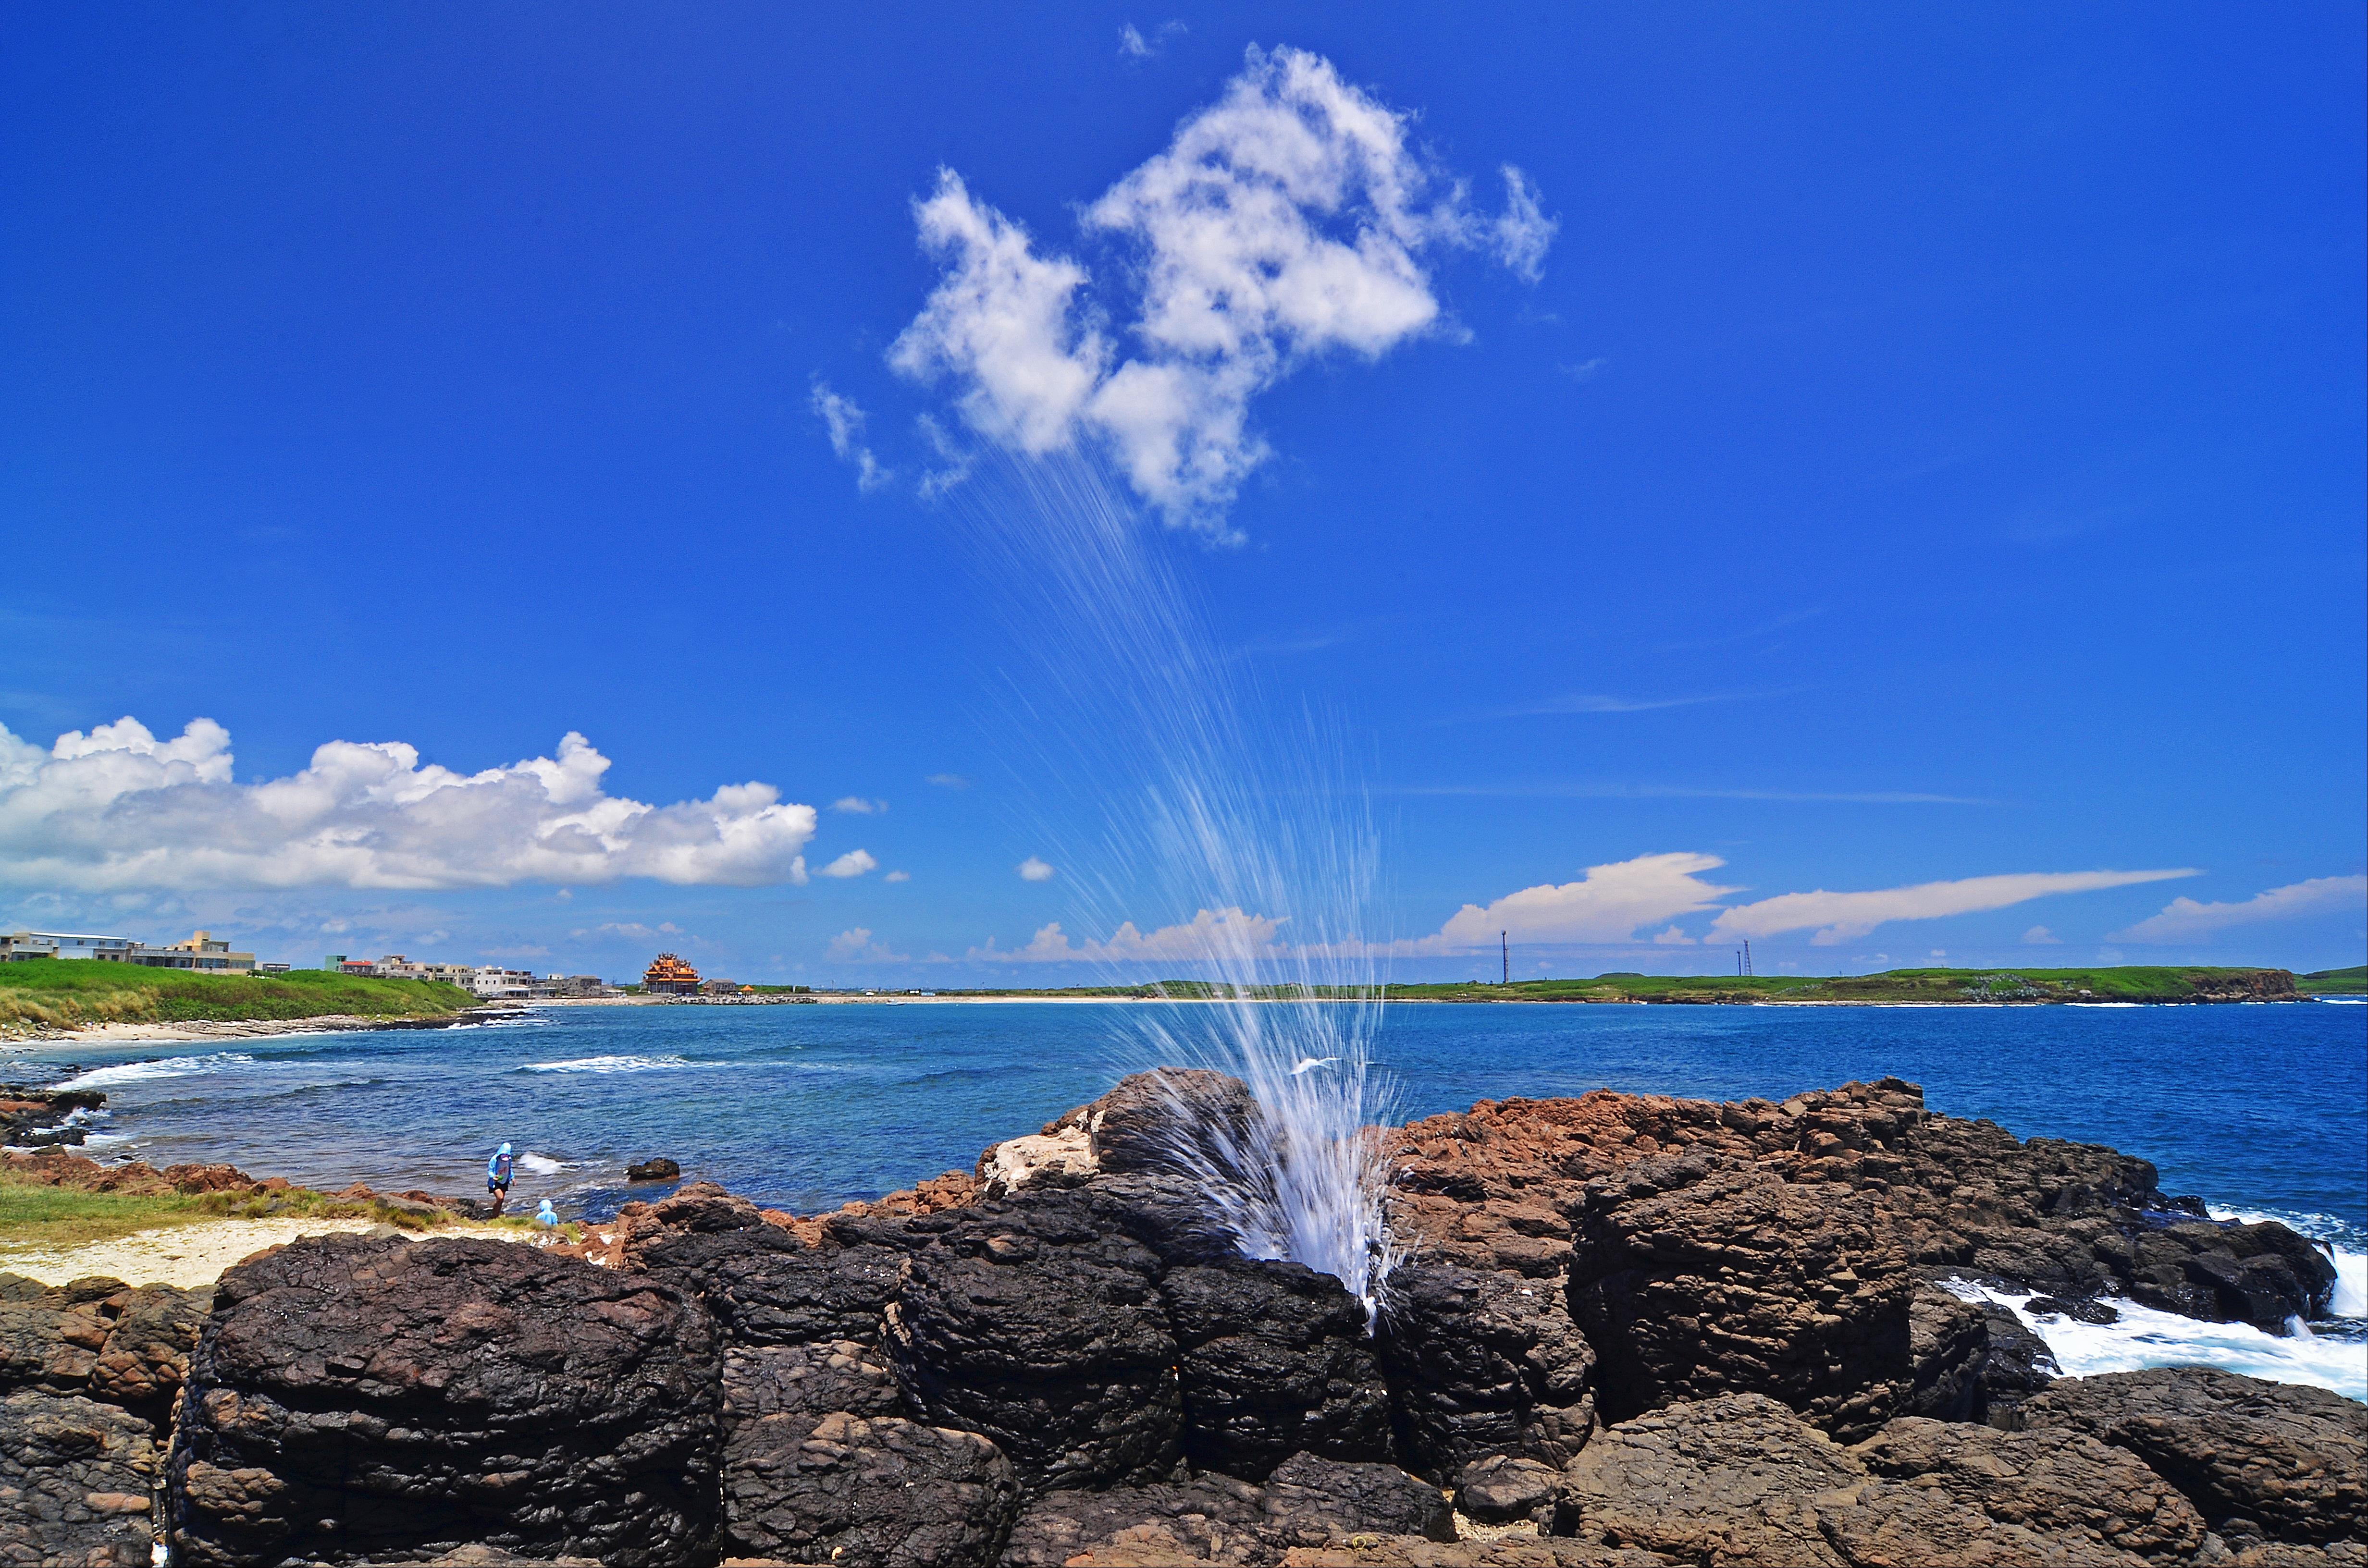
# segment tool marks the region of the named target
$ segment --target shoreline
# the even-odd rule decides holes
[[[360,1218],[219,1218],[160,1226],[102,1241],[61,1247],[11,1243],[0,1237],[0,1274],[15,1274],[55,1288],[90,1278],[110,1278],[133,1286],[166,1285],[184,1290],[211,1285],[228,1269],[261,1253],[309,1236],[397,1233],[381,1221]],[[541,1234],[504,1226],[461,1223],[407,1237],[412,1240],[476,1238],[535,1246]]]

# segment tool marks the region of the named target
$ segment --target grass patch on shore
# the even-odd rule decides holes
[[[1987,970],[1907,969],[1858,976],[1655,976],[1615,972],[1586,980],[1543,980],[1498,984],[1471,982],[1392,986],[1394,997],[1449,1001],[1528,1001],[1696,1004],[1770,1002],[1942,1003],[1947,1004],[2120,1002],[2180,1003],[2245,994],[2294,994],[2294,978],[2283,971],[2193,966],[2124,966],[2112,968]]]
[[[68,1028],[106,1022],[284,1021],[342,1015],[393,1018],[448,1017],[475,1005],[475,998],[459,987],[434,982],[357,976],[324,971],[296,971],[271,976],[202,973],[88,960],[40,959],[0,963],[0,1029]]]
[[[426,1233],[464,1221],[441,1209],[423,1215],[416,1206],[392,1206],[376,1199],[345,1199],[300,1187],[262,1192],[155,1193],[97,1191],[33,1180],[0,1170],[0,1265],[9,1251],[59,1249],[110,1241],[142,1231],[225,1220],[265,1219],[356,1219]],[[531,1228],[531,1212],[470,1223]]]

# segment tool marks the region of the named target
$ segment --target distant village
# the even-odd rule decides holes
[[[612,985],[595,975],[542,974],[502,967],[416,961],[400,953],[371,959],[328,952],[320,961],[321,970],[355,976],[441,982],[467,990],[482,1001],[524,1001],[622,997],[629,994],[714,995],[757,994],[757,988],[722,979],[703,979],[695,968],[673,953],[660,953],[648,967],[639,986]],[[199,929],[185,941],[154,947],[123,936],[22,930],[0,935],[0,961],[40,959],[79,960],[232,974],[268,975],[290,972],[290,963],[257,960],[254,953],[232,950],[229,943]],[[805,992],[803,987],[774,987],[768,990]]]

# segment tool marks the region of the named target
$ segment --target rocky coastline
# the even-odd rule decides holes
[[[1933,1114],[1898,1080],[1734,1104],[1613,1095],[1499,1102],[1381,1131],[1394,1171],[1393,1231],[1408,1247],[1377,1322],[1328,1275],[1240,1256],[1159,1154],[1167,1118],[1257,1116],[1240,1085],[1205,1074],[1144,1077],[911,1191],[821,1216],[789,1216],[695,1181],[565,1247],[354,1234],[311,1238],[249,1258],[207,1291],[0,1278],[0,1554],[9,1563],[144,1568],[160,1540],[179,1564],[575,1562],[651,1568],[793,1562],[859,1568],[1587,1568],[1590,1565],[2368,1564],[2368,1407],[2325,1392],[2189,1368],[2066,1379],[2013,1313],[1964,1297],[1973,1280],[2105,1312],[2104,1297],[2276,1331],[2327,1311],[2335,1273],[2314,1244],[2278,1224],[2217,1224],[2138,1158]]]

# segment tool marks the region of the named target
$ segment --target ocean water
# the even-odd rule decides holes
[[[17,1047],[0,1057],[0,1078],[107,1090],[85,1152],[105,1158],[223,1162],[332,1189],[359,1179],[381,1189],[482,1190],[484,1159],[505,1138],[522,1153],[513,1202],[553,1196],[563,1212],[602,1218],[628,1198],[621,1165],[658,1154],[765,1203],[809,1213],[971,1165],[985,1145],[1036,1128],[1107,1088],[1125,1068],[1122,1021],[1099,1005],[912,1003],[836,1006],[548,1007],[510,1023],[449,1030],[331,1033],[191,1046]],[[1395,1085],[1395,1119],[1468,1108],[1475,1099],[1579,1094],[1595,1087],[1716,1098],[1769,1097],[1890,1074],[1922,1085],[1930,1109],[1993,1119],[2015,1132],[2100,1142],[2154,1161],[2168,1192],[2203,1197],[2220,1216],[2274,1216],[2329,1245],[2340,1273],[2336,1321],[2313,1324],[2315,1345],[2127,1310],[2116,1326],[2034,1320],[2069,1372],[2194,1358],[2368,1395],[2368,1006],[2308,1004],[2174,1007],[1721,1007],[1399,1005],[1387,1009],[1375,1052]]]

